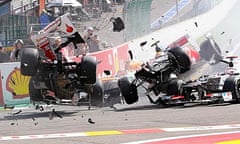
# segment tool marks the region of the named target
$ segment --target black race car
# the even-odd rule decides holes
[[[219,60],[228,65],[224,72],[219,72],[209,75],[201,75],[198,79],[185,81],[176,78],[176,79],[170,81],[167,88],[169,92],[160,96],[158,100],[159,104],[166,106],[174,105],[197,104],[213,104],[240,103],[240,82],[239,63],[239,59],[234,61],[237,57],[231,56],[226,58],[230,60]]]
[[[133,79],[131,81],[128,76],[123,77],[118,80],[118,85],[120,89],[121,93],[125,100],[127,104],[132,104],[138,101],[139,96],[138,93],[138,87],[143,87],[146,93],[146,95],[149,99],[151,103],[158,104],[162,103],[161,94],[172,95],[178,95],[179,92],[177,84],[173,85],[173,83],[176,83],[175,78],[179,75],[186,72],[186,71],[190,70],[191,66],[191,62],[189,56],[185,53],[181,47],[173,47],[162,52],[162,54],[152,61],[147,62],[141,65],[141,68],[135,72]],[[151,97],[151,93],[153,93],[156,97],[160,97],[155,100]]]
[[[178,79],[180,75],[188,71],[194,66],[192,70],[197,70],[197,66],[205,65],[202,62],[207,61],[210,65],[217,64],[222,60],[221,50],[220,48],[210,33],[208,33],[205,40],[198,46],[191,45],[188,36],[184,36],[170,44],[163,52],[162,48],[158,46],[158,41],[150,46],[155,46],[156,54],[156,58],[145,63],[141,67],[141,68],[134,73],[133,79],[126,76],[119,79],[118,83],[121,93],[125,100],[127,104],[132,104],[138,101],[139,95],[138,91],[141,86],[145,90],[145,94],[149,99],[151,103],[167,105],[172,104],[184,103],[184,101],[188,101],[191,99],[186,99],[186,97],[193,98],[189,96],[184,97],[182,91],[182,87],[184,84],[187,90],[186,82]],[[139,45],[141,46],[147,44],[144,42]],[[156,96],[158,98],[153,98],[152,95]],[[157,55],[161,52],[160,56]],[[130,58],[132,55],[130,52]],[[199,49],[200,50],[194,50]]]

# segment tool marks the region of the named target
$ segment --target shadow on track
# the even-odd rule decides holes
[[[54,115],[54,117],[58,117],[62,118],[64,117],[68,117],[75,116],[73,115],[77,113],[80,111],[53,111],[55,112],[51,111],[37,112],[26,112],[22,111],[22,112],[18,114],[12,113],[10,113],[2,118],[1,120],[0,118],[0,122],[2,120],[14,120],[19,119],[17,120],[24,119],[41,118],[47,118],[51,119]]]
[[[134,105],[136,104],[131,105],[119,104],[120,105],[115,105],[113,106],[113,110],[117,112],[124,111],[139,110],[148,110],[159,109],[174,108],[184,108],[184,106],[182,105],[174,105],[170,106],[169,104],[168,106],[158,105],[150,104],[146,105],[148,104],[144,105],[136,105],[138,104]]]

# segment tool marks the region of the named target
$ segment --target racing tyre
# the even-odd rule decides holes
[[[22,74],[28,76],[33,76],[37,73],[39,62],[38,60],[39,56],[39,51],[37,49],[33,48],[24,48],[22,53],[21,60],[20,69]]]
[[[223,91],[230,91],[232,92],[233,102],[239,103],[240,101],[240,79],[237,79],[233,77],[230,77],[226,79],[223,86]]]
[[[168,55],[170,59],[178,69],[179,72],[182,73],[186,72],[186,71],[190,70],[191,64],[191,62],[189,56],[184,52],[182,48],[178,47],[174,47],[176,48],[173,48],[168,51]]]
[[[31,77],[29,83],[29,92],[30,100],[34,102],[43,101],[43,97],[41,91],[41,90],[35,88],[34,85],[35,78],[33,77]]]
[[[130,82],[127,77],[124,77],[118,80],[118,85],[120,89],[120,91],[125,100],[127,104],[132,104],[138,101],[138,98],[137,89],[136,85],[135,85],[131,83]]]
[[[222,58],[221,54],[221,50],[217,44],[217,43],[213,41],[215,40],[210,39],[208,39],[204,41],[200,44],[200,57],[207,61],[210,61],[212,58],[213,57],[215,61],[215,63],[219,62]]]
[[[80,77],[81,82],[83,82],[85,84],[94,84],[96,81],[96,69],[97,61],[95,57],[89,56],[84,56],[82,59],[82,61],[79,68],[80,69],[78,73],[78,74]]]

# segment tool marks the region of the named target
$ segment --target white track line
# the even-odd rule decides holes
[[[40,139],[59,138],[76,137],[80,137],[97,136],[105,136],[114,135],[123,134],[127,135],[128,133],[121,132],[121,130],[117,130],[115,131],[104,131],[88,132],[84,132],[66,133],[46,134],[27,135],[15,136],[0,136],[0,141],[17,140],[23,140],[36,139]],[[205,126],[187,127],[167,128],[155,128],[163,131],[160,132],[175,132],[192,131],[196,131],[203,130],[201,131],[210,130],[219,130],[234,129],[238,129],[240,128],[240,124],[232,124],[228,125],[223,125],[209,126]],[[130,144],[132,143],[128,143],[126,144]],[[141,134],[143,134],[142,132]],[[135,144],[134,142],[133,144]]]
[[[148,143],[159,142],[169,140],[173,140],[187,138],[191,138],[205,136],[221,135],[224,134],[231,134],[240,133],[240,131],[235,131],[233,132],[226,132],[218,133],[202,134],[194,135],[180,136],[174,137],[162,138],[156,139],[146,140],[133,142],[123,143],[120,144],[143,144]]]

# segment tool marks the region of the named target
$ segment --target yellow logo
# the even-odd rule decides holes
[[[30,78],[31,77],[22,75],[19,68],[17,68],[13,70],[8,76],[6,82],[6,89],[10,92],[12,93],[13,97],[13,99],[15,99],[27,97],[29,96],[29,88],[28,84],[29,85]]]

